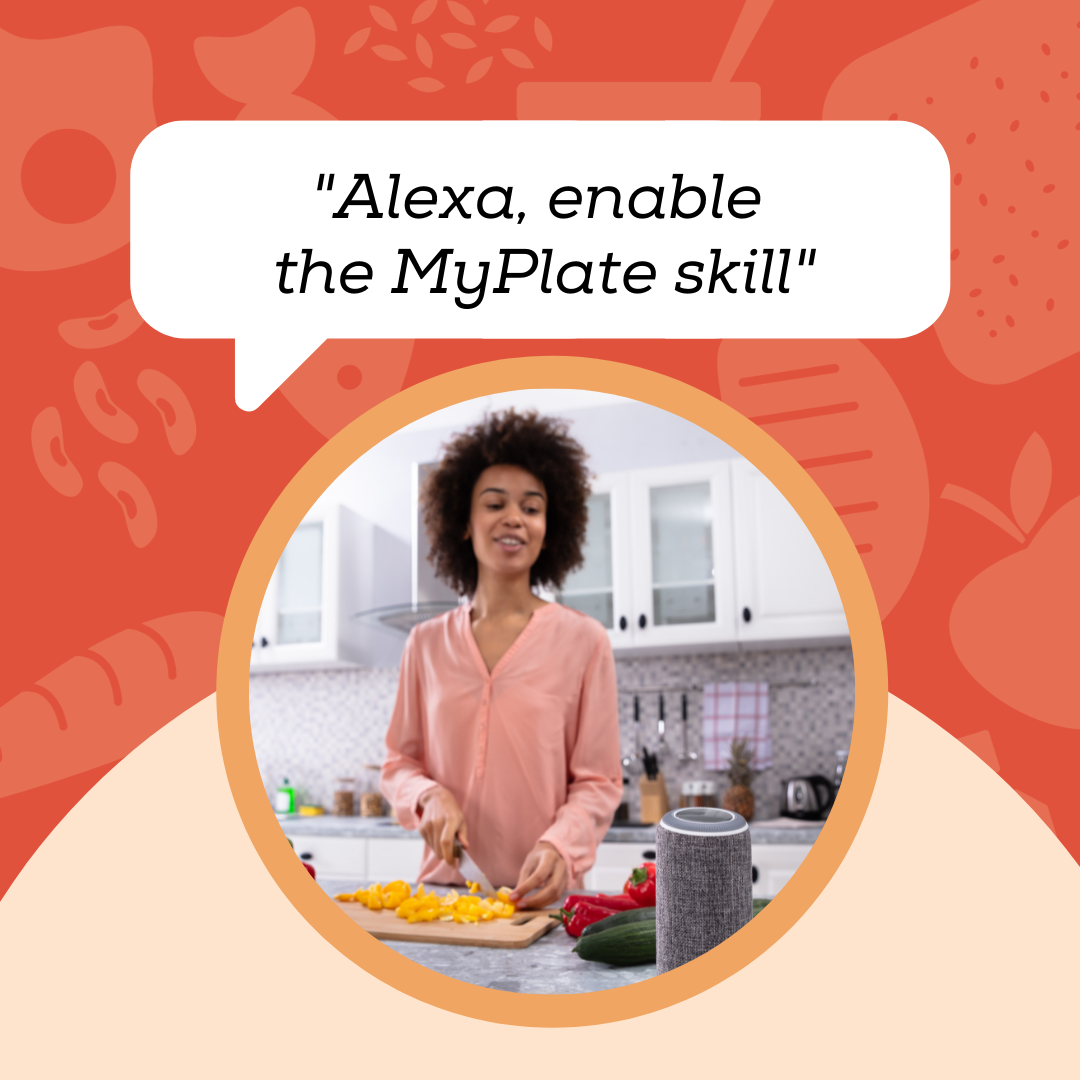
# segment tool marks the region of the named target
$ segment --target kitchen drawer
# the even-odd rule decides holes
[[[598,847],[594,867],[584,876],[584,887],[587,891],[613,893],[620,892],[631,871],[645,861],[655,861],[655,843],[642,844],[628,843],[601,843]]]
[[[795,873],[811,849],[810,845],[768,844],[760,844],[752,846],[752,863],[757,873],[753,888],[753,898],[758,899],[772,899]]]
[[[289,836],[297,855],[303,858],[314,866],[317,875],[324,876],[364,879],[368,876],[368,840],[361,838],[333,837],[304,835]]]
[[[367,842],[368,846],[367,879],[384,883],[394,880],[402,880],[411,883],[417,882],[425,844],[421,839],[372,839]]]

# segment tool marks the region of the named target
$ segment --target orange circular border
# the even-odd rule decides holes
[[[723,981],[765,952],[793,926],[823,890],[848,851],[869,804],[883,752],[887,706],[887,672],[883,634],[871,585],[850,536],[820,489],[790,455],[758,426],[710,395],[664,375],[632,366],[587,357],[533,356],[485,363],[447,373],[406,389],[364,413],[320,448],[281,493],[259,528],[243,560],[228,603],[219,653],[217,705],[222,756],[235,803],[251,840],[268,871],[295,908],[323,938],[373,976],[403,992],[439,1008],[476,1019],[519,1026],[554,1027],[588,1026],[633,1018],[681,1002]],[[570,388],[620,394],[672,412],[714,434],[747,458],[777,486],[807,525],[827,560],[845,607],[856,669],[855,726],[842,795],[799,871],[770,905],[734,936],[694,962],[641,983],[610,990],[564,995],[523,994],[478,987],[431,971],[403,957],[362,931],[311,879],[290,848],[267,799],[254,750],[248,705],[250,645],[266,585],[288,540],[317,497],[358,457],[405,425],[452,404],[505,391],[541,388]]]

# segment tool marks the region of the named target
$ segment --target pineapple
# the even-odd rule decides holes
[[[722,808],[741,815],[748,822],[753,818],[755,803],[754,796],[750,787],[753,755],[747,739],[734,739],[731,744],[728,773],[729,785],[723,797]]]

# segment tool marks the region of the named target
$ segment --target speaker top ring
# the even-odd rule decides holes
[[[748,829],[747,821],[738,814],[723,809],[703,807],[692,807],[671,811],[664,816],[659,824],[668,831],[693,835],[715,836],[736,834]]]

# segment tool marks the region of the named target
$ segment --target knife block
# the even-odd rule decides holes
[[[650,824],[659,823],[669,809],[667,793],[663,773],[659,772],[655,780],[650,780],[643,775],[639,780],[639,785],[641,800],[640,819],[642,823]]]

